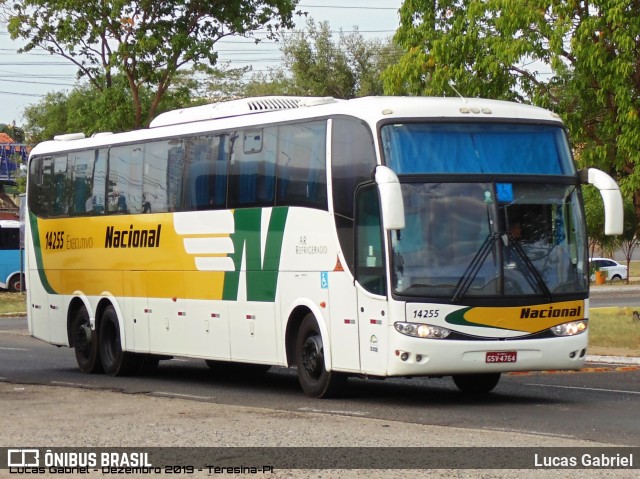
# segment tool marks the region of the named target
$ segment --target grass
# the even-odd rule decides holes
[[[26,293],[18,293],[0,292],[0,314],[13,313],[26,313]]]
[[[640,275],[640,261],[631,261],[630,263],[629,276],[632,277],[639,277]],[[625,264],[624,260],[623,262],[622,260],[622,264]]]
[[[590,346],[597,348],[605,348],[620,349],[638,352],[640,355],[640,321],[632,319],[633,308],[620,308],[612,307],[610,308],[595,308],[590,310],[589,332]]]

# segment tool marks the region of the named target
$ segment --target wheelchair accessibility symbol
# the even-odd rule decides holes
[[[324,289],[328,289],[328,272],[321,272],[321,288]]]

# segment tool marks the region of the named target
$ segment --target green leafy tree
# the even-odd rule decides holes
[[[105,90],[98,90],[87,84],[77,86],[69,92],[55,92],[47,94],[41,101],[26,108],[24,114],[26,120],[25,129],[29,142],[33,144],[51,139],[56,135],[75,132],[81,132],[89,136],[98,132],[110,131],[114,132],[127,131],[135,128],[133,109],[131,94],[125,77],[118,75],[112,79],[112,87]],[[159,112],[170,110],[193,102],[191,94],[196,83],[190,74],[180,74],[176,79],[171,89],[164,95],[159,107]],[[145,88],[140,90],[139,98],[144,109],[148,109],[156,96],[153,92]]]
[[[383,91],[381,72],[399,56],[399,49],[389,42],[385,42],[378,39],[367,40],[357,31],[348,34],[340,32],[335,38],[327,22],[316,23],[312,20],[308,20],[306,29],[284,39],[282,50],[284,58],[284,67],[272,70],[268,75],[260,74],[253,76],[246,85],[245,92],[248,96],[280,94],[314,96],[330,96],[343,99],[369,95],[380,95]]]
[[[404,50],[402,58],[384,73],[385,91],[391,94],[434,95],[453,94],[452,84],[465,96],[481,96],[530,102],[553,109],[564,118],[575,143],[582,148],[581,166],[595,166],[615,175],[625,192],[633,198],[636,216],[640,217],[640,65],[637,58],[640,51],[640,3],[629,0],[517,0],[405,0],[400,10],[401,24],[394,39]]]
[[[172,84],[180,68],[213,67],[219,58],[214,44],[222,38],[232,35],[251,36],[255,30],[265,30],[269,36],[274,35],[283,27],[293,28],[292,16],[298,0],[227,0],[211,2],[199,0],[23,0],[3,3],[9,31],[13,39],[21,38],[27,41],[20,52],[27,52],[39,48],[67,59],[77,66],[79,77],[85,77],[97,91],[106,91],[113,87],[115,75],[122,75],[127,81],[135,128],[151,121],[160,107],[161,100]],[[152,97],[147,109],[143,108],[145,92],[152,92]]]

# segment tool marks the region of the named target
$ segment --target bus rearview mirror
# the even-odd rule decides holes
[[[382,223],[385,230],[399,230],[404,229],[405,225],[404,209],[402,192],[399,180],[396,174],[389,168],[385,166],[376,166],[375,179],[379,192],[381,205]]]

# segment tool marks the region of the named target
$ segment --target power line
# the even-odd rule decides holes
[[[4,94],[20,96],[33,97],[42,97],[46,95],[42,94],[32,94],[24,93],[12,92],[0,91],[0,94]]]
[[[327,5],[319,5],[303,4],[299,4],[298,7],[307,8],[321,8],[342,9],[346,9],[369,10],[389,10],[398,11],[398,8],[394,7],[375,7],[353,6],[349,6]]]

